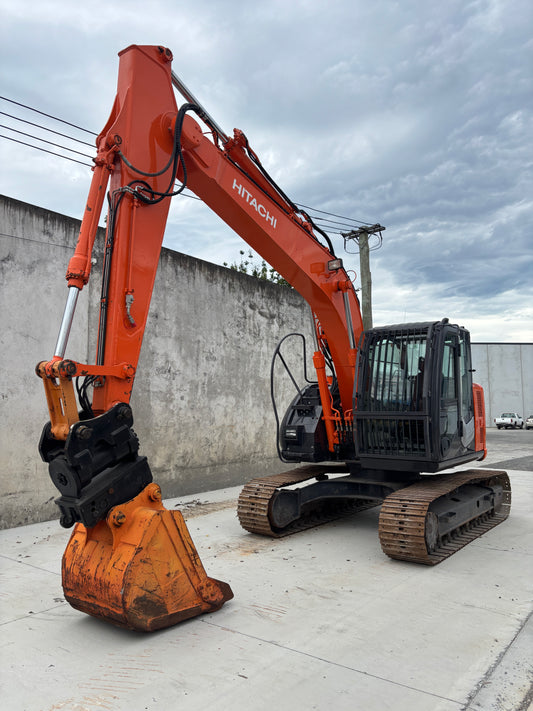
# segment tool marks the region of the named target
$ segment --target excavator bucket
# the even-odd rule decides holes
[[[205,571],[180,512],[166,510],[161,501],[161,493],[157,484],[149,484],[138,496],[126,503],[111,509],[106,519],[89,528],[80,523],[76,525],[63,557],[62,568],[62,579],[65,598],[76,609],[119,626],[141,631],[150,631],[167,627],[202,613],[215,611],[234,596],[229,584],[208,577]]]

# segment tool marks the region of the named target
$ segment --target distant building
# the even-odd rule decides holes
[[[533,412],[533,343],[472,343],[472,361],[474,370],[473,380],[484,388],[487,426],[494,426],[494,418],[498,416],[505,411],[515,411],[525,418]]]

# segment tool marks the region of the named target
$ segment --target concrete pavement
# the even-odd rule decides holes
[[[239,487],[166,501],[167,508],[181,507],[208,575],[229,582],[236,596],[219,611],[156,633],[144,634],[120,630],[73,610],[63,599],[59,563],[69,535],[56,521],[0,531],[2,708],[8,711],[153,711],[211,709],[354,711],[525,711],[531,701],[533,644],[532,599],[533,575],[533,472],[509,468],[514,501],[509,519],[434,569],[395,561],[382,555],[377,533],[379,509],[369,510],[285,539],[271,541],[242,531],[234,510]],[[528,462],[533,433],[517,432],[513,448],[505,449],[506,437],[495,438],[489,461]]]

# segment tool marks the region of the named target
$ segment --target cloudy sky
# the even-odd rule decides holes
[[[196,0],[190,3],[167,0],[94,1],[46,0],[30,4],[16,0],[0,0],[2,22],[0,50],[2,73],[0,109],[1,194],[80,219],[91,176],[89,167],[7,140],[16,139],[89,163],[87,158],[35,140],[35,135],[92,156],[94,150],[21,121],[30,121],[92,144],[94,136],[8,102],[13,100],[97,133],[105,125],[114,98],[118,65],[117,52],[131,44],[167,45],[174,54],[173,68],[227,133],[239,126],[270,173],[295,202],[350,219],[385,225],[382,248],[371,253],[375,324],[448,318],[469,327],[474,341],[533,342],[533,5],[530,0],[262,0]],[[182,196],[174,199],[164,245],[218,264],[237,261],[244,243],[198,201]],[[345,255],[345,266],[358,272],[358,255]],[[330,233],[340,257],[343,241],[333,228]]]

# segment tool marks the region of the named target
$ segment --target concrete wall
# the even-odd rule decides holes
[[[275,427],[270,398],[270,362],[275,346],[284,335],[295,330],[311,335],[310,309],[294,291],[168,250],[163,249],[132,399],[136,433],[165,496],[170,497],[244,483],[253,477],[284,470],[275,452]],[[0,528],[55,518],[57,493],[36,450],[41,431],[48,416],[42,384],[33,372],[37,362],[52,357],[67,291],[63,275],[79,234],[79,221],[0,196],[0,296],[2,306],[0,396]],[[473,344],[474,379],[485,388],[488,425],[500,411],[517,409],[524,416],[533,412],[533,344]],[[94,362],[94,347],[100,284],[97,273],[81,294],[66,357],[83,362]],[[299,381],[301,371],[299,345],[292,355],[289,347],[288,358]],[[294,391],[283,386],[278,391],[281,413]],[[95,273],[101,263],[100,247],[95,248]]]
[[[291,290],[165,249],[162,253],[132,400],[135,423],[143,454],[147,455],[155,478],[167,497],[241,484],[256,476],[284,470],[275,451],[275,426],[270,399],[270,364],[273,351],[281,337],[292,331],[311,333],[310,311],[302,298]],[[10,527],[57,517],[53,500],[58,494],[37,451],[40,434],[48,416],[43,387],[33,370],[38,361],[52,357],[67,291],[64,273],[78,236],[79,221],[0,196],[0,295],[2,306],[1,350],[3,367],[0,377],[0,527]],[[96,273],[87,288],[82,291],[66,356],[82,362],[94,362],[94,346],[100,283]],[[284,404],[294,393],[282,386],[279,394]],[[102,261],[97,248],[95,272]],[[295,352],[293,362],[300,360]]]
[[[487,426],[494,426],[494,418],[507,411],[514,411],[526,418],[529,414],[533,414],[533,343],[473,343],[472,348],[472,360],[475,371],[473,380],[484,387]]]

